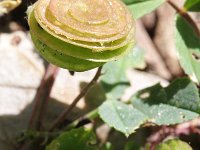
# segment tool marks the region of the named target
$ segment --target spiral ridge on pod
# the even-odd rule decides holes
[[[61,67],[76,71],[85,71],[100,66],[109,61],[116,60],[124,55],[133,47],[134,39],[135,26],[130,12],[125,5],[119,0],[38,0],[33,6],[28,16],[28,21],[30,26],[30,30],[33,41],[42,56],[48,61]],[[61,62],[58,58],[58,56],[63,58]]]

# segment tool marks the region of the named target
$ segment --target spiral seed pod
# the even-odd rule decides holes
[[[119,0],[38,0],[32,7],[29,13],[28,18],[31,36],[34,43],[39,52],[47,61],[60,67],[68,69],[72,71],[85,71],[100,66],[109,61],[116,60],[124,55],[133,47],[134,41],[134,23],[131,14],[125,5]]]

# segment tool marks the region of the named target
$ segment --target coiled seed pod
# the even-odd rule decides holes
[[[85,71],[100,66],[109,61],[116,60],[128,52],[133,47],[134,41],[134,23],[131,14],[124,4],[119,0],[38,0],[32,7],[29,13],[28,18],[31,36],[34,43],[39,52],[47,61],[60,67],[68,69],[72,71]]]

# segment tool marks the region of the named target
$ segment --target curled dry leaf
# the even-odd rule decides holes
[[[21,0],[2,0],[4,1],[0,1],[0,16],[6,13],[7,13],[12,10],[19,6],[21,4]]]

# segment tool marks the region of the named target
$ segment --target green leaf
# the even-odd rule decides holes
[[[154,123],[158,125],[168,125],[180,123],[196,118],[199,116],[200,108],[200,102],[198,90],[194,83],[192,82],[187,78],[182,78],[174,81],[172,84],[165,88],[161,87],[159,83],[153,86],[146,89],[140,91],[132,98],[133,106],[137,109],[144,113],[148,117],[148,121]]]
[[[142,115],[141,113],[137,114],[137,111],[130,106],[124,104],[120,102],[114,101],[115,100],[120,99],[124,92],[127,87],[130,86],[129,80],[127,78],[126,73],[127,69],[132,68],[143,68],[145,67],[144,56],[144,51],[138,47],[134,48],[132,52],[131,52],[123,58],[117,61],[108,63],[103,66],[103,72],[102,70],[103,75],[101,76],[100,83],[102,86],[106,94],[106,99],[109,101],[104,102],[99,108],[99,113],[103,120],[109,124],[109,125],[114,127],[128,136],[130,133],[134,132],[134,129],[138,127],[138,122],[137,118],[131,122],[127,119],[131,119],[132,116],[123,119],[124,115],[128,115],[130,113],[136,113],[136,117],[138,114],[138,117]],[[122,114],[121,112],[123,110],[119,110],[120,108],[125,110]],[[139,118],[142,120],[145,118]],[[115,122],[111,121],[113,120],[117,121]],[[116,105],[122,105],[120,106],[116,107],[118,106]],[[119,120],[121,122],[118,124]],[[127,124],[130,123],[130,126]],[[118,117],[116,120],[116,116]],[[110,108],[108,107],[113,106]]]
[[[106,93],[108,99],[120,99],[123,94],[125,89],[129,86],[130,86],[129,80],[127,78],[126,73],[127,69],[132,68],[143,68],[145,67],[144,56],[144,50],[136,47],[130,53],[118,61],[110,62],[104,65],[103,68],[102,72],[103,74],[100,80],[101,85],[102,85],[104,90]]]
[[[196,82],[200,82],[200,60],[199,62],[200,56],[200,38],[198,37],[197,36],[191,26],[185,19],[180,16],[177,16],[176,23],[176,30],[175,34],[176,46],[178,55],[180,62],[181,65],[185,72],[189,75],[192,80]]]
[[[166,86],[165,90],[167,94],[167,98],[168,102],[167,103],[174,106],[183,108],[189,110],[193,111],[194,112],[200,113],[200,101],[198,89],[194,83],[192,82],[187,78],[180,78],[178,79],[177,79],[173,82],[167,87]]]
[[[131,106],[124,104],[121,102],[113,100],[107,100],[109,101],[105,101],[99,108],[99,112],[100,116],[109,126],[113,127],[117,130],[122,132],[123,133],[127,136],[128,136],[132,133],[146,120],[146,116],[141,112]]]
[[[164,0],[140,0],[142,1],[137,1],[137,3],[132,3],[134,4],[128,5],[128,6],[132,13],[134,18],[137,19],[151,12],[157,8],[158,7],[166,1]],[[130,4],[130,1],[126,0],[125,2],[129,4]]]
[[[96,142],[95,136],[93,132],[90,130],[82,128],[78,128],[80,129],[74,129],[68,132],[66,132],[62,133],[59,137],[52,141],[52,143],[46,147],[46,150],[68,150],[66,149],[73,150],[96,150],[98,149],[93,146],[92,147],[92,143]]]
[[[122,0],[124,3],[128,5],[142,2],[147,1],[149,0]]]
[[[173,140],[169,140],[156,146],[155,150],[192,150],[192,147],[188,144],[187,143],[182,141],[178,139],[171,139]]]
[[[114,150],[113,146],[112,145],[110,142],[106,142],[100,150]]]
[[[200,10],[200,0],[187,0],[184,5],[184,8],[189,11],[199,12]]]
[[[132,141],[130,141],[126,143],[124,150],[140,150],[141,148],[141,146],[139,144]]]
[[[102,119],[110,126],[123,133],[127,136],[134,132],[138,127],[146,122],[150,122],[159,125],[169,125],[181,123],[199,117],[200,109],[200,100],[198,90],[196,86],[190,79],[186,78],[180,78],[172,82],[168,87],[164,88],[159,84],[153,86],[142,90],[137,93],[131,99],[133,106],[132,108],[131,106],[115,100],[109,100],[103,103],[99,108],[99,114]]]

